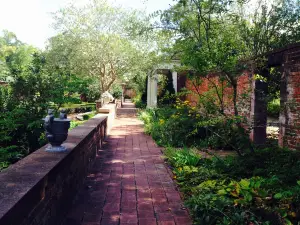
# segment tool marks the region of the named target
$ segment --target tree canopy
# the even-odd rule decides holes
[[[89,77],[98,80],[99,87],[101,92],[107,91],[116,80],[128,81],[137,75],[146,72],[152,64],[155,55],[151,53],[155,48],[150,49],[145,47],[144,39],[137,35],[133,35],[134,26],[143,24],[140,19],[147,21],[146,17],[142,18],[141,12],[123,9],[117,6],[110,5],[106,0],[97,0],[79,8],[72,5],[59,11],[54,14],[56,21],[54,27],[59,31],[58,35],[50,39],[48,48],[49,58],[56,67],[62,68],[66,68],[70,71],[82,77]]]

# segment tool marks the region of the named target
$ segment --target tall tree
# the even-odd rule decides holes
[[[138,23],[138,13],[134,11],[127,11],[119,7],[110,5],[106,0],[96,0],[91,2],[83,7],[70,6],[61,10],[55,14],[56,23],[55,28],[61,33],[50,40],[49,51],[49,58],[52,59],[53,64],[62,67],[68,67],[70,71],[78,75],[97,79],[99,83],[100,92],[106,92],[116,80],[130,79],[136,76],[141,71],[146,71],[151,63],[151,50],[140,47],[139,42],[137,38],[132,38],[129,33],[133,24]]]
[[[180,0],[172,7],[162,13],[161,18],[162,26],[169,30],[173,30],[175,39],[173,51],[180,56],[182,63],[195,72],[191,76],[205,76],[210,73],[217,75],[228,82],[233,89],[233,102],[235,115],[238,115],[237,102],[237,75],[241,66],[238,62],[245,57],[246,51],[245,46],[240,36],[236,31],[236,27],[231,22],[229,11],[232,1],[210,0]],[[222,99],[220,98],[220,104]]]

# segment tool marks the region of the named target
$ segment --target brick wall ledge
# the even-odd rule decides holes
[[[94,117],[83,124],[73,129],[69,132],[68,139],[62,144],[68,148],[67,152],[63,153],[53,153],[45,152],[46,145],[19,161],[0,173],[0,225],[57,225],[61,222],[73,200],[78,190],[83,184],[86,174],[97,154],[97,152],[101,147],[106,134],[107,124],[107,116],[98,114]]]

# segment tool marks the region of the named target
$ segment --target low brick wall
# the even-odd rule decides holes
[[[101,147],[106,134],[107,124],[107,116],[101,115],[97,115],[82,125],[75,128],[69,132],[68,138],[64,144],[68,150],[66,153],[51,153],[45,152],[45,146],[11,166],[0,174],[0,225],[56,225],[60,224],[67,212],[77,192],[82,186],[88,170],[92,164],[97,154],[97,152]]]
[[[107,133],[109,134],[113,124],[114,119],[116,118],[117,104],[115,103],[111,103],[107,104],[103,106],[97,110],[100,115],[107,115],[108,119],[107,117],[107,122],[108,126],[107,129]]]

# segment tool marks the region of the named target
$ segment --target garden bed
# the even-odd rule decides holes
[[[215,225],[216,224],[262,224],[266,225],[281,224],[297,224],[300,219],[300,153],[279,149],[268,149],[260,150],[255,153],[247,154],[242,157],[234,156],[202,158],[199,153],[189,149],[180,150],[171,148],[167,148],[165,151],[166,158],[173,172],[181,191],[184,195],[185,202],[193,216],[195,224]]]

